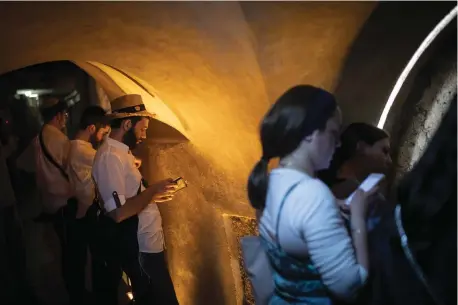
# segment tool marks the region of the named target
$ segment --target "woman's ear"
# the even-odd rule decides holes
[[[368,148],[369,146],[368,144],[363,141],[358,141],[357,145],[356,146],[356,153],[360,154],[364,154]]]

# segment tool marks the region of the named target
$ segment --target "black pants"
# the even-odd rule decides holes
[[[60,242],[62,255],[62,274],[70,300],[70,304],[79,305],[84,304],[87,293],[85,286],[85,269],[87,261],[87,251],[88,245],[86,220],[84,218],[80,219],[75,219],[77,206],[76,200],[70,199],[67,205],[59,210],[54,216],[53,225]]]
[[[8,285],[5,287],[0,288],[2,289],[9,289],[12,299],[5,299],[0,301],[1,304],[40,304],[36,298],[32,289],[27,279],[26,260],[26,253],[25,244],[23,236],[23,230],[21,222],[15,206],[4,207],[6,208],[0,208],[0,232],[3,236],[0,237],[0,251],[2,251],[4,261],[3,263],[7,264],[7,273],[2,275],[7,281]]]
[[[177,305],[179,304],[177,299],[172,280],[169,273],[166,261],[164,252],[156,253],[144,253],[140,252],[140,262],[142,269],[148,276],[150,281],[153,297],[155,304],[166,305]]]
[[[118,289],[123,270],[130,279],[133,293],[136,305],[151,305],[155,304],[151,292],[151,285],[148,276],[142,271],[138,257],[138,244],[137,239],[138,217],[136,216],[127,219],[120,223],[116,223],[107,216],[100,214],[97,221],[93,221],[93,242],[90,243],[95,246],[91,250],[94,254],[95,267],[94,272],[94,288],[98,305],[118,305]]]

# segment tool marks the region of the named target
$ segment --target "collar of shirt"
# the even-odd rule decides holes
[[[43,130],[46,130],[48,132],[60,134],[65,136],[66,138],[67,136],[64,132],[53,125],[49,124],[44,124],[43,126]]]
[[[79,146],[84,146],[86,148],[91,148],[93,151],[94,149],[91,143],[88,142],[83,140],[77,139],[73,140],[71,142]]]
[[[71,141],[71,147],[69,157],[69,166],[76,170],[82,166],[85,167],[92,167],[93,162],[96,152],[91,143],[83,140],[76,139]]]
[[[129,147],[125,144],[123,143],[108,137],[106,140],[107,144],[115,147],[121,150],[126,152],[127,154],[129,151]]]

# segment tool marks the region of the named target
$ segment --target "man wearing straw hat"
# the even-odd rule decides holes
[[[111,274],[115,274],[111,287],[106,287],[110,292],[104,300],[115,304],[120,274],[115,272],[116,268],[123,270],[130,278],[136,304],[158,304],[171,305],[178,304],[170,275],[167,268],[164,252],[164,241],[161,216],[156,203],[171,201],[177,185],[170,179],[147,186],[135,164],[137,159],[130,153],[134,147],[145,139],[149,120],[155,116],[147,111],[140,95],[130,94],[115,99],[111,104],[112,109],[110,126],[112,130],[110,135],[98,150],[93,165],[93,174],[105,215],[109,221],[105,221],[107,227],[112,226],[111,235],[105,247],[106,264],[113,267]]]

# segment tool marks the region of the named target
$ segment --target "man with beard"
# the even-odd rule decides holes
[[[37,176],[37,184],[40,190],[43,203],[44,213],[48,214],[59,215],[63,208],[67,205],[67,201],[72,195],[71,189],[66,171],[70,143],[66,133],[66,127],[68,116],[68,106],[66,102],[54,96],[45,96],[42,101],[40,111],[44,124],[41,130],[33,141],[35,156],[35,165]]]
[[[66,134],[66,128],[68,116],[68,104],[63,100],[56,96],[44,96],[41,102],[40,111],[44,124],[38,135],[34,139],[32,143],[35,156],[35,164],[37,185],[42,203],[43,211],[41,215],[34,220],[52,223],[56,234],[59,239],[62,257],[61,262],[61,271],[67,290],[71,285],[72,281],[71,264],[71,248],[75,241],[72,236],[68,235],[67,224],[72,208],[75,204],[72,196],[74,196],[70,183],[67,171],[70,142]]]
[[[147,186],[137,167],[135,158],[130,151],[145,139],[149,123],[153,115],[146,110],[140,95],[131,94],[120,97],[111,102],[112,112],[110,125],[112,129],[110,136],[102,145],[96,155],[93,167],[93,174],[106,217],[113,228],[111,237],[107,237],[107,264],[113,271],[113,280],[112,284],[106,284],[111,296],[105,297],[105,304],[116,304],[117,289],[121,273],[115,271],[120,269],[124,271],[131,280],[135,304],[173,305],[178,304],[171,278],[167,268],[164,252],[164,241],[161,216],[156,203],[171,201],[177,186],[172,179],[166,180]]]
[[[98,106],[90,106],[84,110],[81,117],[78,130],[74,140],[70,141],[70,148],[68,160],[68,173],[70,182],[75,195],[74,199],[76,204],[71,206],[72,210],[69,213],[67,221],[67,234],[74,242],[68,247],[69,265],[69,271],[71,275],[70,281],[67,285],[71,304],[80,305],[85,304],[85,296],[87,295],[85,287],[85,269],[87,256],[87,252],[90,230],[88,222],[85,216],[89,208],[93,203],[95,196],[95,189],[91,175],[93,162],[98,148],[109,131],[108,120],[106,116],[105,110]],[[95,266],[93,261],[93,271]]]

